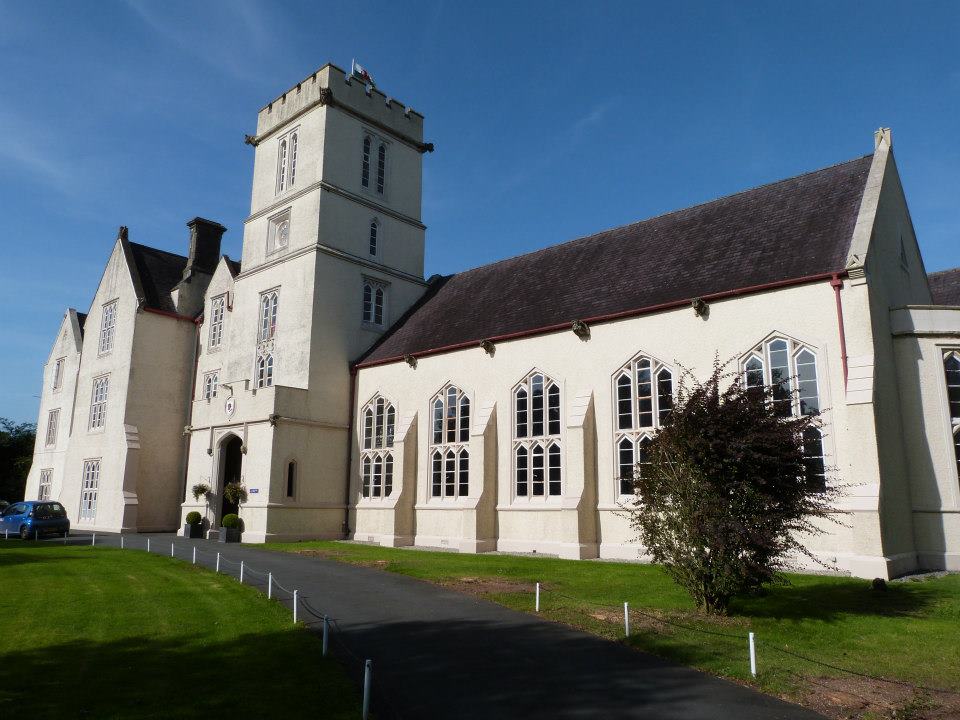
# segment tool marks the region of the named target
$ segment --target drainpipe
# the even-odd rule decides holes
[[[833,274],[831,281],[831,285],[834,289],[835,293],[837,317],[839,332],[840,348],[845,392],[848,379],[848,359],[846,345],[841,295],[841,291],[843,283],[838,274]]]
[[[196,379],[198,367],[201,325],[199,318],[194,320],[195,328],[195,337],[191,384],[187,407],[188,411],[187,415],[188,425],[192,423],[192,404],[194,399],[196,387]],[[192,432],[185,435],[185,453],[183,477],[183,501],[185,502],[187,495],[189,464],[190,443],[192,438]]]
[[[351,365],[350,370],[349,415],[348,430],[347,439],[346,468],[345,472],[344,517],[342,525],[342,531],[345,540],[349,534],[349,508],[351,495],[350,491],[352,467],[353,433],[354,431],[354,408],[356,391],[357,373],[357,368]]]

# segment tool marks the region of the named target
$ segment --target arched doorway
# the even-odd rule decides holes
[[[238,505],[227,500],[223,495],[223,489],[227,484],[241,482],[242,456],[242,440],[237,435],[232,435],[223,442],[220,449],[220,484],[219,482],[221,500],[220,519],[229,514],[235,514],[238,510]]]

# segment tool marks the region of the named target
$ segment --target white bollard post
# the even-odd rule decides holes
[[[4,530],[5,540],[8,540],[9,538],[9,531],[6,529]]]
[[[322,652],[322,656],[326,657],[328,653],[329,622],[328,617],[325,615],[323,619]]]
[[[148,537],[146,541],[146,550],[149,554],[150,550],[150,538]]]
[[[624,602],[624,614],[625,632],[625,636],[629,637],[630,633],[629,606],[628,602]]]
[[[268,572],[268,599],[272,599],[272,572]]]
[[[124,541],[124,536],[121,535],[120,539],[121,543],[121,549],[124,549],[125,544]]]
[[[298,591],[296,588],[293,592],[293,619],[295,625],[298,620]]]
[[[372,680],[372,661],[368,658],[365,662],[364,677],[363,697],[362,716],[363,720],[368,720],[369,716],[370,696]]]
[[[95,547],[96,535],[94,532],[92,535],[92,540],[91,545]]]
[[[171,542],[170,551],[170,557],[173,558],[174,556],[174,544],[175,543]]]
[[[196,565],[196,548],[194,545],[192,553],[192,564]]]
[[[539,613],[540,609],[540,583],[538,582],[536,583],[535,598],[535,611]]]
[[[244,571],[244,561],[241,561],[240,566],[240,571],[239,580],[242,584],[243,581]]]
[[[220,552],[217,553],[216,564],[216,572],[219,573],[220,569]]]
[[[39,539],[39,530],[37,529],[35,529],[35,541],[38,541]]]
[[[754,633],[750,631],[749,636],[749,645],[750,661],[751,675],[755,678],[757,674],[756,663],[755,642]]]

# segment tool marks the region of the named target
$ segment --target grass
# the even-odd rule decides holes
[[[955,691],[960,689],[960,575],[890,583],[886,592],[872,590],[868,581],[841,577],[791,574],[787,585],[770,588],[764,595],[736,600],[729,617],[710,617],[697,613],[688,596],[657,566],[632,563],[568,561],[544,557],[464,554],[389,548],[331,541],[267,545],[272,550],[314,553],[348,563],[363,564],[476,593],[514,609],[533,612],[533,583],[542,583],[541,615],[614,640],[623,640],[623,601],[629,601],[631,609],[631,645],[668,659],[755,686],[768,693],[803,700],[821,678],[856,678],[827,664],[874,676]],[[750,676],[746,636],[749,631],[756,633],[759,672],[756,681]],[[827,665],[811,663],[788,653],[806,656]]]
[[[0,717],[144,718],[256,717],[359,718],[358,691],[335,662],[322,658],[319,641],[305,629],[293,625],[289,610],[230,578],[168,558],[114,549],[27,543],[11,540],[0,545],[0,665],[3,679],[0,689]]]

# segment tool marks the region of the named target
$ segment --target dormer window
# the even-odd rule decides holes
[[[299,129],[297,128],[280,137],[278,141],[278,158],[276,190],[277,194],[281,193],[295,186],[298,149],[298,139]]]

